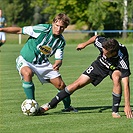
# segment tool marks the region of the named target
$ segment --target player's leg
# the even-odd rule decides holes
[[[35,99],[35,95],[34,94],[35,88],[33,83],[32,80],[33,73],[31,69],[27,66],[26,66],[22,68],[20,74],[21,72],[22,77],[23,75],[23,79],[22,82],[23,80],[22,86],[26,95],[27,99]]]
[[[79,89],[90,83],[91,81],[90,77],[86,76],[88,75],[82,74],[76,81],[66,87],[64,88],[66,89],[61,90],[51,101],[49,104],[46,104],[41,106],[42,112],[44,112],[49,109],[52,108],[56,107],[59,102],[65,98],[69,96],[75,91],[78,89]]]
[[[33,72],[32,71],[25,60],[24,60],[22,56],[20,56],[16,59],[16,63],[17,69],[21,77],[22,81],[22,86],[26,95],[27,99],[35,99],[35,97],[34,93],[35,89],[34,85],[32,81]]]
[[[54,97],[49,104],[46,104],[46,106],[44,105],[41,106],[44,112],[50,108],[54,108],[60,101],[66,97],[71,95],[72,93],[78,89],[79,89],[90,83],[91,83],[95,86],[99,84],[108,74],[106,71],[105,74],[102,67],[100,70],[100,66],[96,65],[99,63],[96,63],[96,61],[92,63],[91,66],[88,67],[83,73],[76,81],[69,85]]]
[[[6,37],[4,32],[0,32],[0,48],[6,41]]]
[[[61,76],[55,78],[54,79],[50,79],[50,83],[52,83],[59,91],[59,93],[61,89],[62,91],[66,86],[64,82],[65,81],[63,81]],[[77,110],[73,107],[71,105],[71,99],[69,95],[68,97],[67,97],[62,100],[64,105],[64,109],[61,111],[65,112],[69,112],[72,111],[77,112]]]
[[[0,32],[0,47],[4,44],[1,42],[2,38],[2,32]]]
[[[114,71],[112,75],[113,85],[113,90],[112,94],[113,98],[112,113],[112,116],[115,118],[120,118],[120,115],[118,114],[119,110],[119,106],[121,101],[122,92],[121,77],[121,72],[117,70],[115,71]]]
[[[0,42],[0,47],[4,44],[1,40]]]

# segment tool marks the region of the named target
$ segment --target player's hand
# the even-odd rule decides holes
[[[133,114],[132,110],[130,106],[125,106],[124,111],[127,118],[133,118]]]
[[[59,67],[61,66],[54,64],[53,66],[53,70],[58,71],[59,71]]]
[[[78,47],[77,45],[76,50],[79,50],[77,51],[84,49],[85,47],[84,43],[80,43],[82,44],[78,44]]]

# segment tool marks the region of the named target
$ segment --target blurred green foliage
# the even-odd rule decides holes
[[[126,6],[128,22],[127,23],[127,30],[129,29],[133,29],[133,1],[129,0],[82,0],[84,1],[76,0],[25,0],[4,0],[6,1],[0,0],[1,5],[0,6],[0,7],[3,11],[5,18],[6,16],[8,26],[17,26],[34,25],[40,23],[51,23],[54,16],[59,13],[62,12],[66,13],[71,19],[71,24],[75,25],[75,29],[82,30],[122,30],[123,28],[124,8],[125,10],[124,2],[127,2],[127,8]],[[107,36],[113,37],[114,36],[118,37],[121,35],[116,33],[117,34],[108,34]]]

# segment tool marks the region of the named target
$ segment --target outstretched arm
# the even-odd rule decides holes
[[[94,43],[95,40],[98,35],[96,35],[92,37],[87,41],[80,44],[79,43],[76,49],[79,50],[83,49],[87,46],[93,43]]]
[[[21,34],[22,32],[22,28],[18,27],[6,27],[4,28],[0,28],[0,31],[3,32],[17,34]]]
[[[125,105],[124,111],[126,116],[128,117],[126,118],[133,118],[133,115],[132,110],[130,106],[130,90],[129,81],[129,77],[124,77],[126,78],[122,78],[123,85],[124,89],[124,93]]]

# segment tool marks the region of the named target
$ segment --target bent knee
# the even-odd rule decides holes
[[[118,82],[121,80],[121,72],[119,71],[114,71],[112,75],[112,79],[115,83],[115,81]]]
[[[23,76],[27,77],[31,77],[32,76],[32,72],[26,72],[22,74],[24,75]]]
[[[66,86],[64,82],[63,82],[56,84],[56,88],[58,88],[60,90],[64,89]]]
[[[121,81],[121,77],[119,76],[115,76],[111,79],[113,79],[113,82],[120,82]]]
[[[7,40],[4,40],[0,41],[4,44],[6,41]]]
[[[33,73],[32,70],[30,68],[27,69],[26,67],[25,68],[22,68],[21,73],[23,77],[26,81],[30,81],[33,75]],[[25,69],[26,68],[26,69]]]

